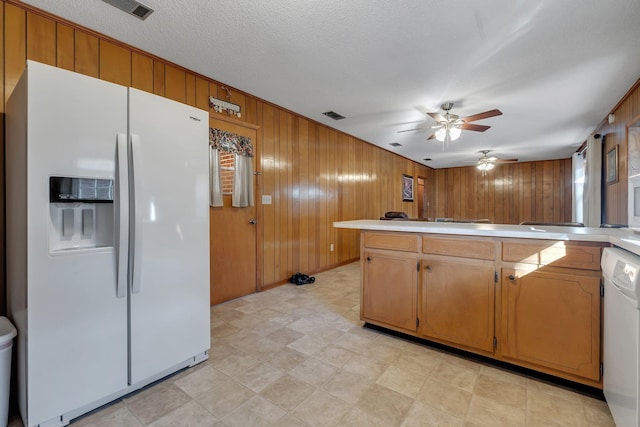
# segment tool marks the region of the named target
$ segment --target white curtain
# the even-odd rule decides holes
[[[585,174],[585,165],[584,152],[572,154],[572,172],[573,192],[572,215],[572,221],[577,222],[584,223],[584,216],[583,212],[584,200]]]
[[[601,222],[601,193],[602,171],[602,152],[601,139],[597,139],[592,135],[587,139],[586,160],[583,213],[585,226],[592,227],[599,227]]]
[[[211,146],[210,147],[210,207],[223,207],[222,187],[220,173],[219,155],[219,151]]]
[[[246,207],[254,205],[253,173],[252,166],[252,157],[235,154],[235,168],[232,197],[232,207]]]

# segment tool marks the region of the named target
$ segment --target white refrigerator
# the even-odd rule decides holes
[[[178,370],[205,360],[210,346],[209,307],[208,113],[158,96],[39,63],[29,61],[7,104],[6,178],[8,314],[18,329],[17,348],[18,402],[25,426],[65,425],[78,416]]]

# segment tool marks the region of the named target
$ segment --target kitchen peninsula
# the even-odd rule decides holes
[[[602,248],[614,244],[636,249],[637,239],[627,230],[580,227],[557,227],[405,221],[356,220],[333,223],[335,227],[361,230],[360,246],[361,262],[361,320],[367,323],[464,350],[597,388],[602,388],[601,363],[602,310],[600,261]]]

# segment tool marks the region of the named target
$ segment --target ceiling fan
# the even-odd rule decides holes
[[[496,116],[502,115],[501,111],[497,109],[487,111],[462,118],[450,112],[453,107],[453,103],[449,102],[441,105],[444,114],[437,113],[426,113],[438,123],[431,128],[438,130],[427,139],[437,139],[438,141],[445,142],[453,141],[459,138],[462,130],[468,130],[482,132],[488,130],[490,126],[474,124],[472,122]],[[418,130],[419,128],[398,131],[398,133]]]
[[[479,158],[476,164],[477,169],[481,170],[483,173],[494,168],[496,163],[514,163],[518,161],[518,159],[502,159],[495,157],[489,157],[488,154],[491,150],[482,150],[478,151],[484,155]]]

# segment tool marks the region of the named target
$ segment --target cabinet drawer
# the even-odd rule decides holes
[[[412,235],[405,235],[394,233],[395,234],[376,233],[366,232],[364,236],[364,247],[371,248],[387,249],[411,252],[417,252],[418,248],[418,236]]]
[[[496,256],[496,249],[497,243],[492,240],[487,240],[464,238],[458,238],[423,236],[422,245],[422,249],[423,253],[441,255],[488,260],[495,260]]]
[[[600,270],[601,247],[597,246],[591,246],[559,241],[550,241],[514,242],[503,242],[502,259],[503,261],[574,268],[592,270]]]

